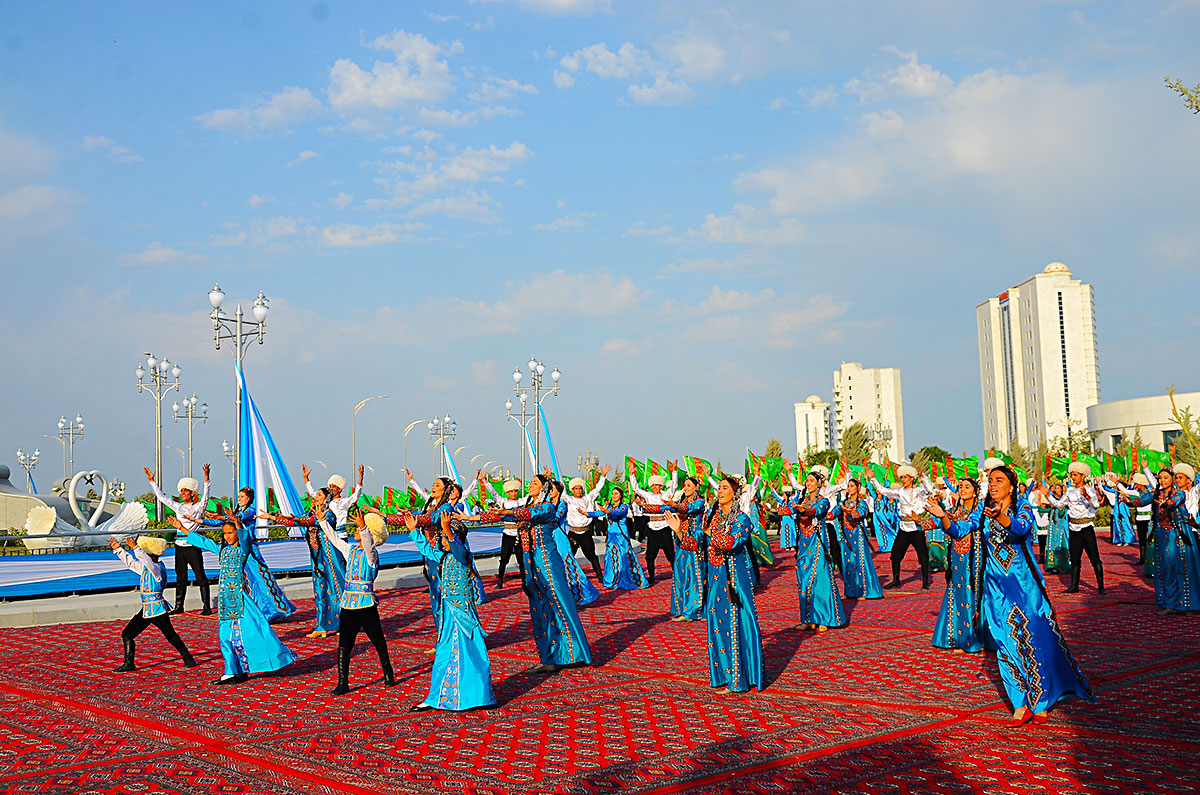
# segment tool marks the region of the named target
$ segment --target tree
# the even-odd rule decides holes
[[[1165,84],[1183,98],[1186,107],[1191,110],[1195,114],[1200,114],[1200,84],[1191,89],[1186,88],[1179,79],[1172,81],[1169,76],[1164,78]]]
[[[852,424],[842,433],[840,443],[840,454],[850,462],[860,462],[865,458],[870,457],[871,447],[868,437],[868,427],[861,421]]]
[[[1015,442],[1011,445],[1008,455],[1013,459],[1013,463],[1028,472],[1036,469],[1033,455],[1029,449],[1019,443]]]
[[[1052,455],[1058,457],[1068,456],[1073,452],[1077,454],[1092,454],[1094,447],[1094,437],[1090,432],[1083,430],[1078,430],[1070,433],[1070,438],[1059,436],[1052,439],[1049,444],[1049,450]]]
[[[781,442],[777,438],[773,437],[767,440],[764,456],[770,458],[781,458],[783,455],[783,450]]]
[[[911,456],[911,461],[913,466],[922,472],[928,472],[932,463],[936,462],[940,463],[945,461],[950,456],[949,452],[935,445],[928,445],[921,448]]]
[[[815,452],[811,455],[804,458],[805,464],[809,466],[820,464],[830,468],[832,470],[833,465],[839,460],[840,456],[839,451],[828,449]]]
[[[1114,451],[1114,455],[1122,458],[1131,459],[1134,450],[1144,449],[1146,445],[1141,434],[1140,428],[1140,424],[1136,424],[1132,436],[1124,428],[1122,431],[1122,440],[1116,447]]]
[[[1175,420],[1183,433],[1174,441],[1176,460],[1189,464],[1195,467],[1200,467],[1200,452],[1196,445],[1196,439],[1200,434],[1200,418],[1192,416],[1190,407],[1186,407],[1181,411],[1176,413]]]

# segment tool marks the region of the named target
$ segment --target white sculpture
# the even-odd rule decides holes
[[[109,493],[108,482],[98,470],[77,472],[71,480],[68,489],[67,499],[80,525],[78,529],[59,518],[55,509],[45,506],[38,506],[30,509],[25,525],[27,533],[25,544],[28,549],[35,550],[55,548],[81,548],[107,546],[109,536],[119,538],[137,533],[146,527],[148,518],[145,508],[140,502],[134,501],[126,504],[116,516],[98,525],[93,523],[103,512],[107,504]],[[99,502],[90,518],[85,518],[79,509],[76,494],[76,486],[82,479],[92,486],[98,477],[102,487]],[[106,535],[81,535],[85,533],[103,533]]]

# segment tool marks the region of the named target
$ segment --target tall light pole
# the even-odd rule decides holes
[[[513,401],[509,399],[505,400],[506,414],[506,420],[516,421],[523,428],[519,456],[521,464],[521,478],[524,483],[527,479],[526,468],[527,457],[525,447],[525,439],[528,433],[527,429],[530,421],[536,418],[536,414],[532,415],[527,415],[527,403],[529,397],[527,393],[522,392],[518,395],[521,411],[520,418],[512,414]],[[519,384],[521,373],[514,370],[513,379]]]
[[[84,423],[81,414],[77,413],[75,419],[69,422],[64,415],[60,417],[60,421],[58,422],[59,438],[67,442],[67,449],[69,449],[70,463],[70,469],[72,472],[74,468],[73,459],[73,444],[76,439],[82,439],[84,435]],[[68,476],[66,467],[64,467],[64,478]]]
[[[543,379],[546,368],[535,356],[531,356],[527,364],[531,380],[529,386],[522,386],[523,374],[519,367],[515,368],[512,377],[514,381],[514,392],[520,397],[522,406],[522,419],[519,423],[526,429],[529,421],[525,419],[526,395],[532,397],[533,403],[530,410],[535,418],[545,397],[558,394],[561,372],[556,366],[550,374],[552,382],[552,387],[543,387]],[[540,423],[535,426],[534,447],[535,468],[540,469],[540,432],[541,428]],[[506,403],[511,418],[511,402]],[[524,454],[521,461],[524,480]]]
[[[598,455],[593,453],[589,447],[585,453],[577,456],[577,462],[578,470],[581,475],[587,475],[589,472],[599,468],[600,461]]]
[[[415,427],[420,424],[427,422],[425,419],[418,419],[408,424],[403,432],[403,440],[402,444],[403,452],[403,465],[405,470],[407,471],[406,443],[408,433]]]
[[[160,360],[151,353],[146,353],[146,369],[140,363],[136,370],[138,391],[149,394],[155,400],[155,475],[161,485],[163,477],[162,466],[162,400],[171,390],[180,390],[179,378],[181,371],[180,365],[171,363],[166,357]],[[163,511],[161,503],[156,500],[156,517],[159,522],[163,521]],[[147,385],[143,380],[149,374],[151,383]],[[174,379],[173,383],[168,381],[168,372]]]
[[[875,449],[879,464],[883,466],[883,453],[890,445],[893,438],[893,431],[888,427],[883,425],[881,421],[877,420],[874,426],[867,429],[866,433],[869,444]]]
[[[351,478],[352,480],[357,469],[356,462],[356,417],[359,410],[369,401],[379,399],[387,399],[388,395],[378,395],[365,398],[361,400],[354,406],[352,414],[352,455]]]
[[[228,440],[223,440],[222,445],[224,457],[230,462],[232,474],[232,484],[231,499],[235,505],[238,488],[237,483],[236,449],[233,445],[229,444]]]
[[[41,438],[46,438],[58,442],[62,448],[63,458],[63,479],[66,480],[67,476],[67,446],[65,441],[58,436],[53,435],[41,434]]]
[[[240,371],[245,352],[255,335],[260,345],[264,342],[265,322],[269,309],[269,301],[261,290],[252,305],[253,321],[244,319],[242,307],[238,304],[234,318],[230,318],[220,310],[226,295],[217,283],[208,295],[213,310],[210,318],[213,323],[213,338],[216,350],[220,350],[222,341],[227,340],[233,342],[233,351],[236,365]],[[235,407],[236,429],[233,445],[234,492],[236,496],[238,477],[238,456],[241,432],[241,389],[236,384]]]
[[[446,440],[456,438],[457,424],[448,413],[442,418],[435,416],[426,423],[430,439],[434,441],[434,448],[440,445],[443,449],[443,454],[440,458],[440,464],[439,471],[442,476],[446,476],[446,465],[445,444]]]
[[[187,477],[193,476],[192,454],[193,448],[192,435],[194,422],[198,420],[206,424],[208,407],[206,402],[199,404],[195,393],[189,398],[185,397],[181,403],[184,409],[183,418],[187,421],[188,431],[186,470]],[[181,419],[179,401],[172,405],[175,423]]]
[[[31,455],[25,455],[19,447],[16,453],[18,464],[27,472],[27,491],[33,494],[31,474],[31,470],[38,464],[40,456],[40,449],[36,449]]]

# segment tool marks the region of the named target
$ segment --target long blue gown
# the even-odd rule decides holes
[[[706,540],[703,527],[707,506],[702,499],[696,498],[686,504],[684,510],[678,511],[684,540],[676,542],[670,606],[670,615],[695,621],[702,618],[705,603],[704,590],[705,573],[704,562]],[[645,505],[642,509],[645,514],[658,514],[670,509],[660,505]],[[692,543],[687,543],[686,538],[692,538]]]
[[[1162,609],[1181,611],[1200,611],[1200,572],[1188,558],[1197,554],[1196,539],[1187,526],[1186,492],[1176,489],[1168,494],[1146,491],[1140,499],[1143,504],[1152,503],[1152,525],[1154,564],[1153,574],[1156,604]]]
[[[791,514],[784,514],[780,516],[781,527],[780,534],[780,543],[782,548],[789,549],[794,549],[796,545],[796,528],[794,518]],[[784,496],[772,491],[772,494],[775,498],[778,506],[782,506],[786,505],[788,501]]]
[[[874,501],[875,509],[873,516],[877,545],[880,552],[890,552],[898,531],[898,509],[896,500],[877,493],[872,483],[868,483],[867,487]]]
[[[417,526],[426,536],[426,540],[431,543],[440,533],[440,522],[443,514],[455,510],[449,503],[443,503],[435,507],[427,506],[432,509],[424,513],[413,512],[411,515],[416,518]],[[439,580],[438,566],[427,559],[423,559],[423,573],[428,585],[431,611],[436,626],[441,624],[441,586]],[[405,519],[409,514],[400,513],[398,514],[383,514],[384,522],[390,526],[405,526]]]
[[[267,672],[277,670],[295,661],[296,657],[279,639],[254,600],[244,598],[247,584],[245,570],[253,544],[250,532],[243,528],[238,531],[239,545],[220,544],[196,532],[187,534],[189,543],[217,555],[220,563],[218,618],[218,633],[226,676]]]
[[[824,519],[829,510],[829,500],[818,495],[806,493],[794,501],[791,509],[796,517],[797,527],[797,545],[796,572],[801,623],[840,629],[848,624],[841,596],[837,588],[831,555],[828,549],[828,535],[824,528]]]
[[[763,652],[754,599],[754,584],[750,545],[753,527],[749,518],[732,506],[727,516],[720,516],[718,508],[714,506],[706,524],[707,544],[706,559],[707,577],[706,600],[708,652],[711,684],[714,688],[724,686],[734,692],[744,692],[753,687],[761,691],[765,684]],[[680,544],[695,553],[699,545],[693,535],[686,534]]]
[[[983,523],[987,559],[984,572],[982,605],[984,618],[998,647],[998,667],[1008,698],[1014,709],[1027,707],[1036,713],[1043,712],[1062,698],[1075,695],[1094,701],[1090,686],[1080,671],[1062,633],[1045,588],[1045,584],[1028,542],[1036,527],[1032,507],[1022,499],[1017,505],[1008,530],[992,518]]]
[[[647,579],[640,558],[633,552],[628,532],[627,519],[630,507],[623,503],[607,510],[592,511],[587,515],[591,518],[607,518],[607,534],[602,581],[605,588],[612,589],[633,590],[647,587]]]
[[[247,591],[270,623],[287,618],[295,613],[296,608],[281,590],[273,574],[263,558],[256,540],[252,540],[251,554],[246,568]],[[237,517],[245,529],[253,528],[255,523],[255,508],[249,507],[238,513]],[[207,527],[223,527],[224,519],[206,519],[201,523]]]
[[[996,645],[981,618],[982,583],[985,559],[982,523],[982,504],[977,504],[972,512],[965,516],[957,506],[950,514],[950,526],[945,530],[951,539],[948,550],[951,578],[943,598],[932,636],[932,645],[937,648],[956,649],[974,653],[985,649],[996,650]]]
[[[1117,489],[1105,484],[1101,486],[1106,492],[1115,497],[1115,502],[1110,500],[1112,512],[1111,529],[1111,542],[1115,545],[1126,545],[1137,542],[1137,537],[1131,519],[1129,507],[1120,497]]]
[[[843,498],[837,510],[841,518],[845,543],[845,552],[843,572],[844,594],[845,598],[879,599],[883,597],[883,591],[873,562],[871,549],[867,536],[870,516],[865,499],[860,497],[854,504]]]
[[[558,666],[592,662],[591,649],[579,618],[574,595],[567,578],[563,557],[556,545],[555,534],[559,527],[558,506],[548,501],[532,506],[515,510],[515,519],[522,524],[518,528],[523,553],[526,557],[525,586],[529,603],[534,637],[542,664]]]
[[[317,623],[316,631],[337,632],[340,626],[340,609],[339,604],[345,584],[345,560],[341,552],[332,545],[317,525],[318,519],[327,523],[333,528],[338,520],[332,510],[327,510],[318,518],[311,510],[306,516],[280,520],[284,524],[308,527],[306,539],[310,549],[312,582]]]
[[[584,572],[571,548],[566,528],[566,518],[569,506],[564,502],[560,502],[556,512],[556,524],[553,535],[556,548],[562,558],[564,570],[571,591],[578,606],[589,604],[599,596],[599,591]]]
[[[449,550],[433,546],[420,529],[411,532],[410,537],[423,558],[439,569],[438,580],[441,586],[441,611],[439,619],[438,634],[429,692],[423,703],[436,709],[458,711],[496,704],[490,678],[490,663],[485,642],[486,634],[481,626],[476,609],[476,587],[473,581],[475,577],[466,549],[455,536],[448,540]]]

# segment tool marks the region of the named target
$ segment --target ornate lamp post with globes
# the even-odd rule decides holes
[[[516,421],[523,427],[523,436],[528,434],[528,426],[538,415],[538,409],[546,396],[558,394],[561,372],[556,366],[551,373],[552,387],[543,387],[543,379],[546,367],[532,355],[527,363],[531,378],[530,386],[522,386],[523,374],[518,366],[512,373],[515,391],[521,404],[521,415],[519,419],[512,414],[512,400],[506,400],[506,418]],[[534,470],[540,469],[540,423],[535,426],[534,447]],[[526,457],[523,450],[521,457],[522,467],[522,481],[526,480],[525,463]],[[529,408],[529,413],[527,417],[527,403],[531,396],[533,400],[533,406]]]
[[[213,310],[210,316],[213,324],[213,339],[216,349],[220,350],[222,341],[231,341],[236,365],[240,371],[246,350],[256,335],[260,346],[264,342],[265,322],[269,309],[269,301],[261,289],[252,306],[253,321],[245,319],[240,302],[232,319],[221,310],[226,295],[217,283],[208,295]],[[239,384],[236,389],[235,406],[236,432],[232,447],[232,457],[234,493],[236,495],[238,479],[238,457],[241,434],[241,390]]]
[[[26,455],[19,447],[16,454],[18,463],[27,473],[27,491],[33,494],[31,474],[31,470],[38,464],[40,457],[40,449],[36,449],[32,454]]]
[[[442,419],[436,416],[427,422],[427,427],[430,439],[434,440],[434,447],[440,446],[444,449],[446,440],[456,438],[457,424],[448,413]],[[440,476],[446,476],[446,455],[443,449],[443,454],[440,458]]]
[[[182,417],[187,422],[188,430],[188,437],[186,463],[186,472],[189,477],[193,476],[192,453],[193,449],[192,438],[193,425],[196,420],[206,424],[207,416],[207,403],[199,403],[195,393],[190,398],[186,397],[182,400],[182,406],[184,410]],[[174,402],[173,407],[174,420],[177,424],[181,418],[179,402]]]
[[[58,423],[59,439],[67,442],[63,452],[69,450],[70,468],[64,467],[64,478],[69,477],[69,472],[73,472],[74,467],[73,460],[73,445],[75,440],[84,438],[84,423],[81,414],[77,413],[74,421],[69,422],[63,414]]]
[[[137,384],[139,393],[148,393],[155,401],[155,476],[161,482],[163,477],[162,456],[162,399],[172,390],[179,390],[181,367],[177,364],[173,364],[166,358],[159,360],[151,353],[146,353],[146,369],[140,363],[135,372],[138,380]],[[160,523],[163,519],[162,505],[156,501],[156,518]],[[151,382],[147,385],[144,380],[148,374]],[[173,383],[168,381],[168,372],[174,379]]]

